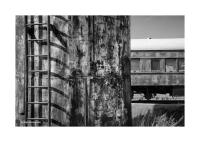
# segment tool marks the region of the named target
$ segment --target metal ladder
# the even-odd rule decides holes
[[[44,121],[48,121],[48,126],[51,126],[51,67],[50,60],[51,56],[50,43],[50,16],[47,16],[47,22],[45,23],[35,23],[34,20],[29,23],[28,22],[28,16],[25,16],[24,18],[25,38],[25,80],[24,84],[25,84],[24,100],[25,106],[24,104],[25,110],[25,126],[27,126],[27,124],[32,123]],[[33,28],[33,32],[34,30],[34,26],[39,26],[46,27],[47,31],[47,39],[38,39],[31,37],[33,36],[27,36],[30,34],[29,31],[30,27]],[[29,43],[30,41],[31,47],[33,47],[34,49],[34,42],[40,43],[38,42],[43,42],[45,41],[46,43],[48,52],[47,55],[40,55],[42,54],[36,55],[31,52],[30,54],[29,49],[30,51]],[[47,105],[48,107],[48,118],[39,118],[41,117],[35,118],[34,113],[34,106],[35,104],[42,105]],[[35,70],[34,67],[34,59],[37,58],[38,56],[38,58],[43,57],[47,58],[48,65],[48,69],[46,70]],[[34,81],[35,73],[47,73],[47,78],[48,82],[46,86],[36,86],[34,85]],[[48,100],[44,102],[45,101],[35,101],[34,99],[35,95],[34,91],[36,88],[41,89],[47,89],[48,91]],[[31,71],[29,68],[29,62],[32,62],[30,63],[31,67]],[[31,99],[29,98],[30,96],[32,101],[28,101]],[[28,77],[31,76],[31,78]],[[30,91],[28,90],[31,89]],[[31,109],[28,108],[30,107]],[[31,49],[32,52],[32,48]],[[31,117],[30,115],[31,113]]]

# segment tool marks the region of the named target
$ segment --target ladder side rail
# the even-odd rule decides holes
[[[40,57],[42,56],[38,56],[38,74],[39,72],[38,79],[38,86],[42,86],[43,74],[44,73],[47,73],[47,71],[44,71],[43,73],[42,69],[42,59]],[[35,25],[38,25],[38,35],[38,39],[42,39],[43,37],[43,31],[42,29],[43,25],[42,21],[43,23],[43,16],[39,15],[38,17],[38,21],[39,23],[37,24],[36,22]],[[43,96],[42,93],[42,89],[38,88],[38,102],[39,100],[40,104],[44,104],[48,105],[48,101],[47,103],[43,102],[42,101]],[[42,118],[42,113],[43,115],[42,111],[43,105],[39,105],[38,110],[38,117],[41,118]],[[42,44],[42,42],[39,42],[39,44],[38,55],[42,55],[43,51]],[[43,121],[41,121],[38,126],[42,126],[44,124]],[[42,24],[39,24],[40,23]]]
[[[28,56],[27,58],[28,52],[28,44],[27,40],[28,42],[27,30],[27,26],[26,26],[28,22],[27,16],[25,16],[24,19],[24,26],[25,32],[24,30],[24,35],[25,41],[24,39],[25,49],[25,58],[24,73],[24,90],[25,88],[24,95],[24,104],[25,118],[25,122],[27,121],[28,115],[28,104],[27,106],[28,98]],[[27,126],[27,124],[24,125]]]
[[[47,41],[48,55],[48,126],[51,126],[51,80],[50,76],[51,72],[51,63],[50,58],[51,54],[50,49],[51,51],[50,46],[50,16],[47,16]]]
[[[35,100],[35,88],[30,88],[30,98],[31,102],[34,102]],[[35,54],[35,50],[34,47],[35,49],[34,41],[31,41],[30,44],[30,49],[31,53],[29,54],[33,55]],[[34,70],[35,66],[35,58],[33,57],[31,57],[30,64],[30,70]],[[30,110],[30,114],[31,116],[29,117],[34,118],[35,116],[35,107],[36,106],[32,105]],[[31,74],[30,76],[31,76],[30,80],[31,86],[35,86],[35,74]],[[30,39],[34,39],[35,37],[34,38],[35,29],[34,25],[31,26],[31,31],[34,32],[30,34]],[[30,22],[31,24],[34,24],[34,16],[30,16]],[[33,126],[35,126],[33,122],[32,125]],[[34,121],[33,119],[32,122]]]

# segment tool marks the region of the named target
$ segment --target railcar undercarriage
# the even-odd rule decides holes
[[[135,100],[184,100],[184,86],[132,86],[132,99]]]

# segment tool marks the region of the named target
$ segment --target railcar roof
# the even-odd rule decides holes
[[[131,42],[131,50],[184,50],[184,38],[173,38],[169,39],[132,39]]]

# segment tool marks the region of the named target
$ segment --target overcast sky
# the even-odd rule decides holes
[[[132,39],[145,38],[149,38],[147,37],[154,38],[184,38],[184,16],[132,16],[131,19],[131,37]]]

